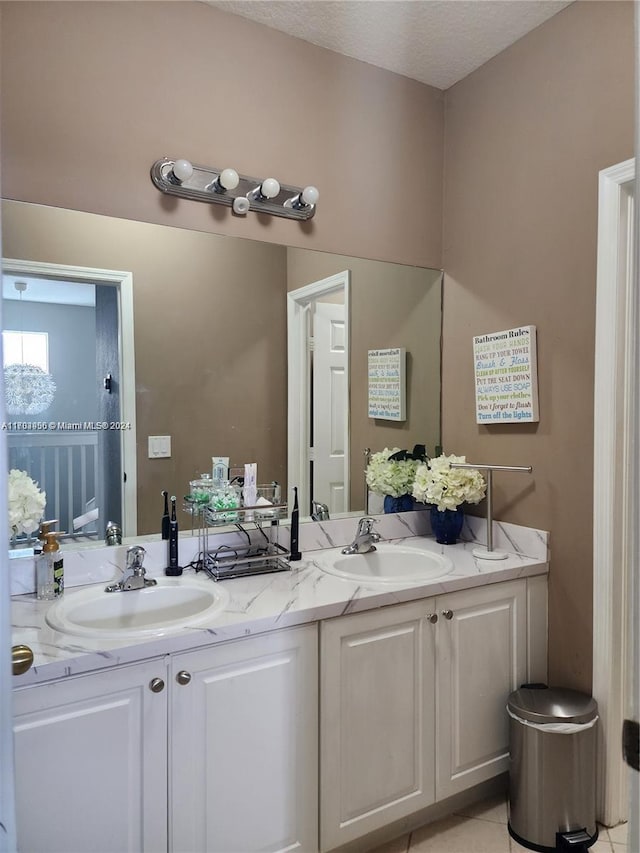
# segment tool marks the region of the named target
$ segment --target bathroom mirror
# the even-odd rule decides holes
[[[129,455],[124,468],[130,479],[135,466],[137,535],[159,532],[163,488],[182,499],[195,475],[211,471],[211,456],[229,456],[232,466],[257,461],[259,482],[283,483],[290,502],[293,483],[287,483],[288,378],[287,294],[345,272],[349,278],[348,298],[349,330],[347,439],[349,456],[346,511],[364,511],[364,448],[409,447],[424,442],[431,453],[440,442],[440,391],[441,271],[344,256],[13,201],[2,202],[2,237],[4,258],[46,265],[51,278],[63,282],[65,268],[98,270],[130,275],[134,358],[127,360],[127,347],[120,343],[122,379],[135,393],[135,463]],[[393,347],[406,348],[406,421],[369,419],[367,404],[367,351]],[[81,421],[98,419],[100,415],[75,417],[58,409],[50,418],[46,411],[32,415],[7,415],[11,421]],[[77,355],[64,381],[75,393],[88,364]],[[12,325],[28,332],[24,313],[18,318],[18,299],[7,313]],[[170,437],[170,456],[158,455],[152,437]],[[23,430],[26,444],[38,430]],[[118,319],[128,325],[121,303]],[[187,516],[180,517],[182,530],[190,524]],[[301,506],[301,515],[308,515],[309,507]],[[15,287],[15,275],[5,287]],[[322,493],[315,498],[328,502]]]

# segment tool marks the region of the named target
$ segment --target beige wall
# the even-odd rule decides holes
[[[443,95],[439,91],[196,2],[6,2],[1,4],[2,191],[5,197],[291,245],[441,268],[443,128]],[[273,175],[289,185],[315,184],[322,193],[316,217],[308,223],[258,216],[234,217],[228,208],[165,197],[152,184],[148,173],[154,160],[164,156],[184,156],[196,163],[221,167],[231,165],[242,173],[259,177]],[[407,216],[405,198],[408,187],[419,201]]]
[[[383,266],[372,261],[290,249],[288,253],[288,291],[348,269],[351,273],[350,441],[351,475],[351,509],[364,509],[363,449],[368,447],[375,452],[386,446],[412,450],[415,444],[426,444],[431,455],[440,441],[441,271],[395,264]],[[407,404],[406,421],[396,422],[368,418],[367,350],[388,347],[403,347],[407,349],[406,396]]]
[[[632,2],[576,2],[447,92],[445,122],[444,265],[445,269],[443,383],[443,433],[447,452],[465,452],[469,461],[533,467],[533,475],[496,475],[496,517],[551,531],[550,622],[550,683],[590,689],[592,658],[592,591],[593,397],[598,171],[633,156],[634,76]],[[474,411],[472,336],[527,324],[537,326],[540,420],[536,425],[477,426]]]
[[[132,271],[134,291],[138,514],[138,533],[159,532],[162,509],[161,491],[165,488],[182,499],[194,474],[211,470],[211,455],[230,456],[232,466],[249,461],[259,462],[259,482],[286,481],[286,316],[283,308],[286,290],[286,249],[257,241],[233,241],[211,234],[34,205],[4,201],[2,209],[3,248],[6,257],[95,268]],[[148,459],[148,435],[172,435],[172,457],[165,459]]]

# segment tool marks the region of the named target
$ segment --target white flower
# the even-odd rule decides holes
[[[366,481],[369,488],[374,494],[396,497],[411,493],[416,470],[419,464],[418,460],[389,460],[390,456],[400,451],[399,447],[385,450],[372,454],[366,473]]]
[[[443,454],[439,457],[432,459],[426,464],[421,464],[416,472],[413,493],[413,497],[420,502],[434,504],[440,511],[457,509],[461,503],[479,503],[485,495],[486,484],[480,472],[476,469],[451,468],[451,462],[466,463],[466,457],[453,455],[447,456]]]
[[[33,533],[38,527],[43,514],[46,502],[46,496],[44,492],[39,490],[38,485],[23,471],[11,468],[8,479],[8,513],[9,537],[24,533],[29,534]]]

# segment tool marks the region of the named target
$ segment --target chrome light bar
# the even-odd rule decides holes
[[[193,164],[186,160],[165,158],[155,162],[151,168],[151,180],[161,192],[192,200],[229,206],[236,215],[244,215],[249,211],[268,214],[302,221],[311,219],[315,215],[319,192],[313,185],[303,188],[282,184],[273,178],[260,179],[239,174],[233,169],[220,169]]]

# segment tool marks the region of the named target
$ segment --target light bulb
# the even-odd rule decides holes
[[[280,184],[275,178],[268,178],[262,181],[260,188],[260,192],[262,196],[268,199],[276,197],[280,191]]]
[[[171,171],[175,178],[181,183],[189,179],[193,174],[193,166],[187,159],[177,159],[174,163]]]
[[[226,190],[231,190],[236,188],[239,183],[239,175],[233,168],[225,168],[219,175],[218,179],[220,186]]]
[[[304,188],[300,196],[302,202],[306,205],[314,205],[318,203],[319,197],[319,193],[318,189],[314,186],[311,185]]]
[[[307,208],[315,207],[319,199],[319,190],[310,184],[296,195],[288,199],[284,203],[284,207],[300,211],[305,211],[308,215],[313,215],[314,211],[308,211]]]

